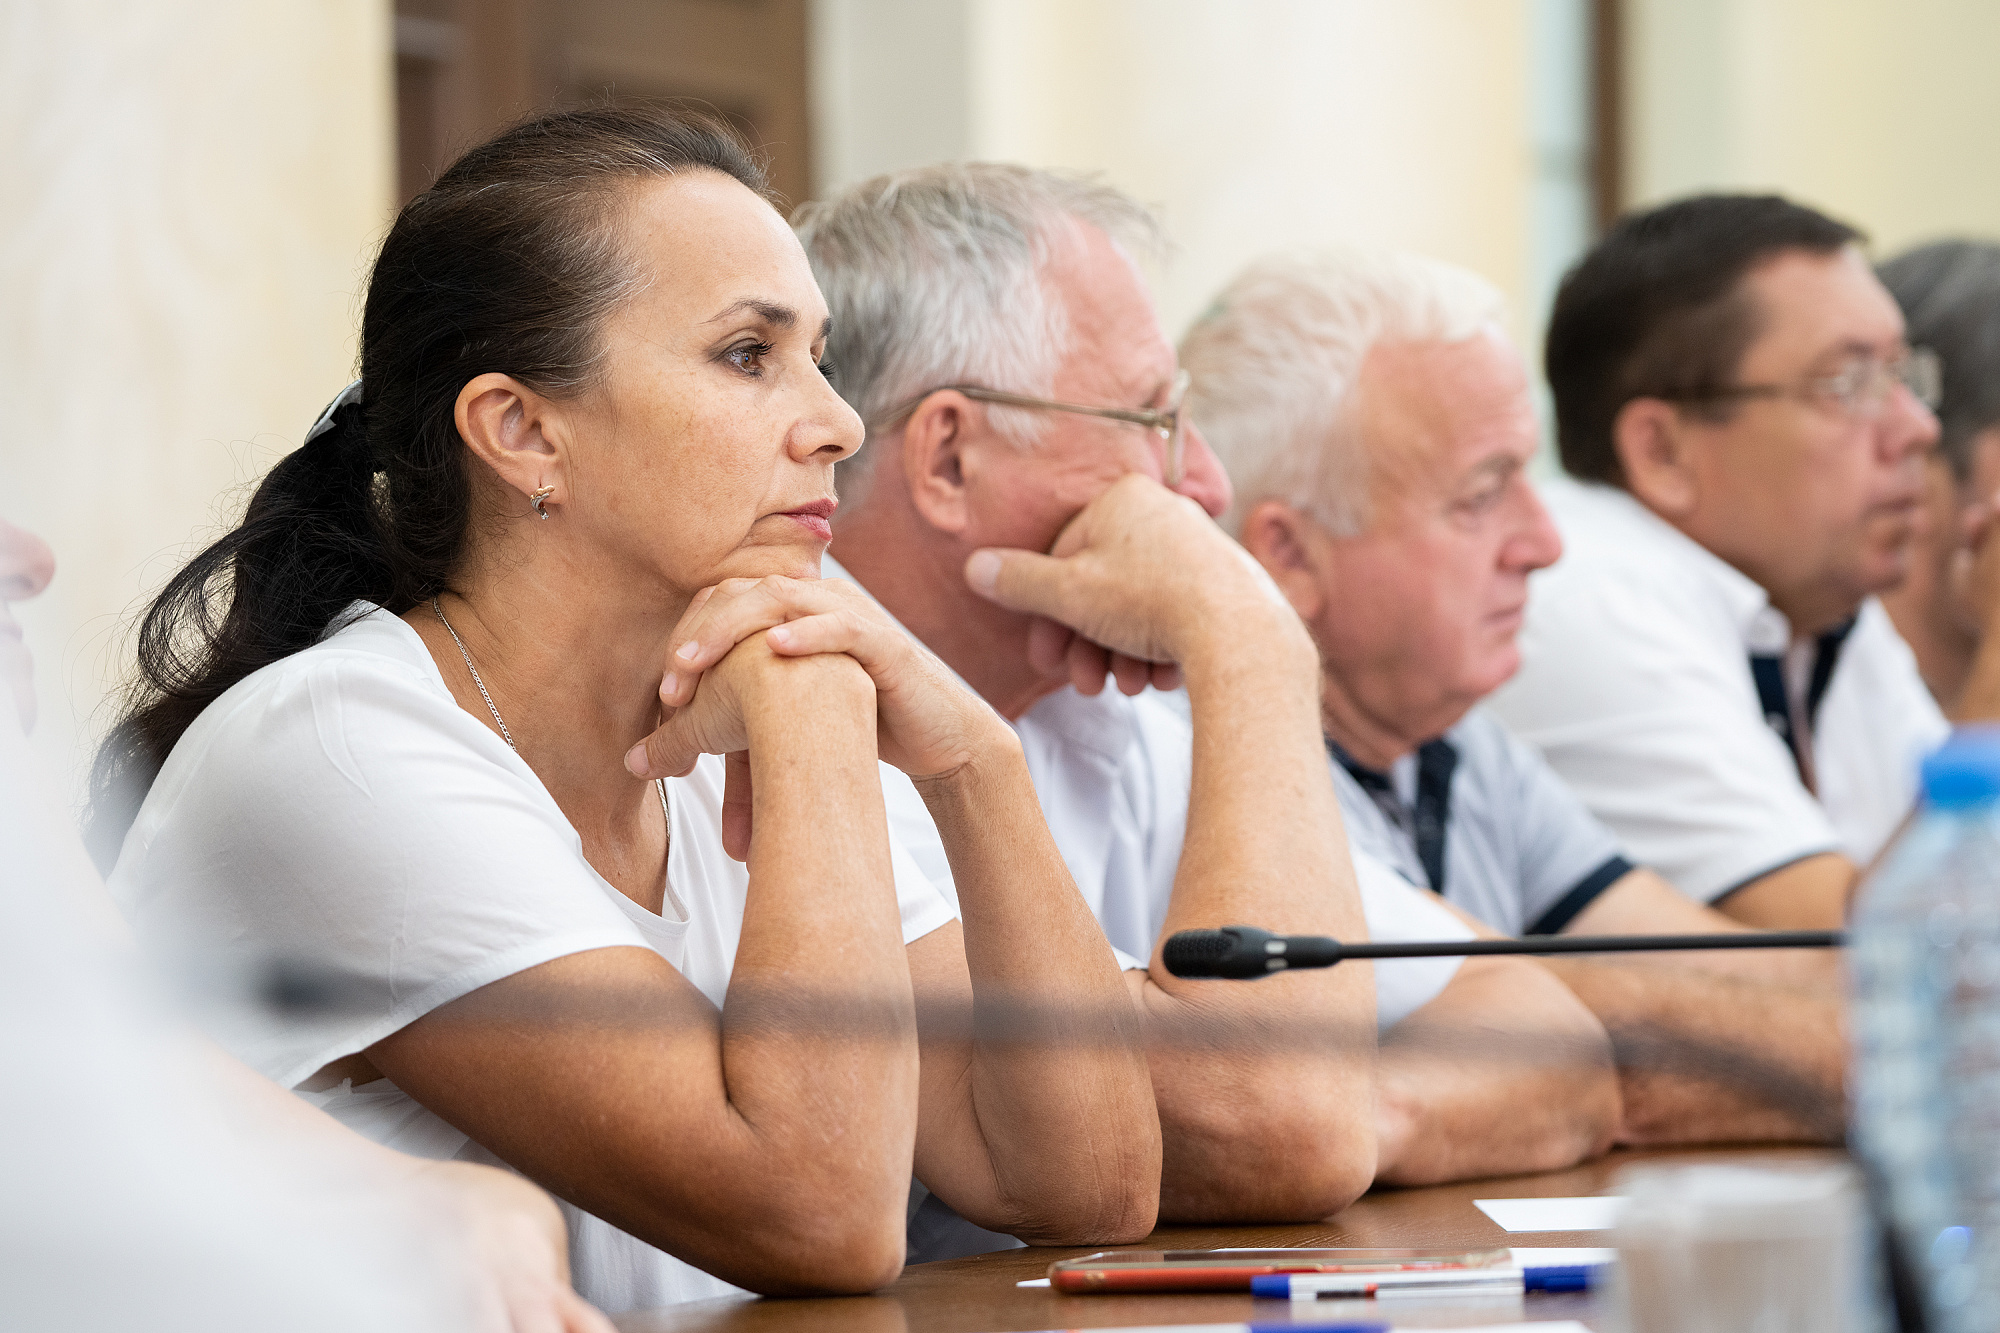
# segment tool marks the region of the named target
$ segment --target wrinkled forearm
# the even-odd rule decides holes
[[[1165,972],[1157,947],[1142,995],[1165,1142],[1161,1216],[1187,1222],[1313,1220],[1337,1210],[1366,1188],[1373,1170],[1374,995],[1370,968],[1347,967],[1268,978],[1247,986],[1178,979]],[[1284,934],[1367,937],[1336,797],[1319,733],[1317,659],[1294,615],[1270,616],[1252,606],[1185,663],[1193,716],[1193,770],[1186,836],[1162,933],[1249,923]]]
[[[1162,1222],[1221,1224],[1317,1221],[1338,1211],[1366,1190],[1374,1173],[1373,1076],[1375,1040],[1372,1012],[1329,1022],[1273,1018],[1270,1012],[1251,1013],[1208,996],[1182,997],[1135,973],[1128,973],[1146,1017],[1148,1048],[1164,1140],[1159,1214]],[[1279,1013],[1313,973],[1257,981]],[[1213,982],[1227,987],[1224,997],[1251,987]]]
[[[1151,1232],[1157,1212],[1160,1132],[1139,1021],[1113,953],[1073,882],[1045,825],[1018,742],[1003,729],[1001,741],[950,778],[918,782],[948,854],[960,900],[974,1027],[949,1057],[965,1062],[958,1094],[967,1100],[956,1143],[979,1143],[986,1167],[954,1174],[954,1208],[984,1225],[1048,1244],[1123,1244]]]
[[[1694,970],[1651,963],[1558,960],[1551,967],[1593,1009],[1611,1035],[1625,1106],[1619,1142],[1650,1144],[1738,1141],[1838,1142],[1844,1127],[1846,1040],[1838,997],[1764,986]]]
[[[1547,972],[1524,959],[1470,959],[1444,993],[1391,1030],[1383,1040],[1378,1066],[1376,1111],[1381,1154],[1376,1180],[1386,1184],[1419,1185],[1482,1176],[1554,1169],[1594,1156],[1609,1148],[1620,1117],[1619,1092],[1607,1036],[1590,1014]]]

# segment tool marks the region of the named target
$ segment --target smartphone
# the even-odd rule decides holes
[[[1502,1247],[1469,1250],[1373,1248],[1164,1250],[1113,1250],[1053,1263],[1049,1270],[1051,1288],[1068,1293],[1127,1292],[1248,1291],[1252,1277],[1266,1274],[1400,1272],[1511,1267],[1511,1250]]]

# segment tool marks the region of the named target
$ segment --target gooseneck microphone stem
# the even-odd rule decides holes
[[[1235,926],[1214,930],[1181,931],[1168,938],[1163,951],[1167,969],[1177,977],[1249,979],[1288,970],[1331,967],[1345,960],[1498,955],[1544,955],[1732,949],[1839,948],[1846,942],[1841,931],[1758,931],[1663,935],[1545,936],[1523,938],[1351,944],[1320,936],[1279,936],[1255,927]]]
[[[1487,939],[1445,943],[1420,942],[1341,945],[1341,957],[1355,959],[1501,954],[1551,954],[1768,948],[1824,948],[1844,946],[1844,934],[1838,931],[1755,931],[1673,935],[1555,936],[1518,939]]]

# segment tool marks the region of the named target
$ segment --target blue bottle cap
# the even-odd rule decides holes
[[[1940,809],[1966,809],[2000,801],[2000,725],[1960,727],[1938,750],[1927,756],[1922,765],[1922,779],[1926,802]]]

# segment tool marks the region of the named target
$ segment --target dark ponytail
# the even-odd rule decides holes
[[[240,525],[179,570],[144,614],[138,634],[138,672],[93,767],[87,834],[93,857],[108,872],[148,787],[182,734],[209,704],[247,675],[321,640],[347,605],[362,599],[400,614],[444,589],[463,552],[471,519],[466,453],[453,422],[458,391],[479,373],[502,372],[553,398],[572,397],[594,383],[602,322],[641,280],[616,230],[620,186],[697,167],[723,173],[764,194],[763,170],[728,128],[645,105],[615,104],[536,117],[463,156],[403,209],[384,242],[369,281],[362,326],[362,402],[338,403],[325,427],[273,467],[255,490]]]

